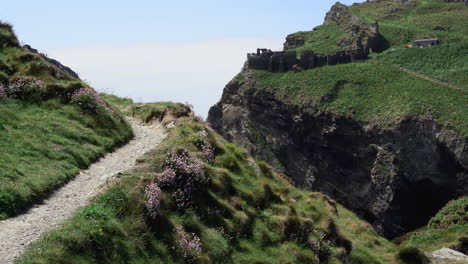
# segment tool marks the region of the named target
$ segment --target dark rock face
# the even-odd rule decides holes
[[[431,217],[450,200],[468,194],[468,139],[457,136],[453,131],[428,119],[407,118],[392,130],[381,130],[345,117],[324,113],[311,109],[306,109],[277,100],[273,94],[258,88],[255,81],[244,67],[242,74],[226,86],[221,101],[210,109],[208,120],[215,129],[225,136],[228,140],[245,147],[260,159],[267,160],[276,168],[292,178],[297,185],[303,188],[322,192],[332,197],[371,223],[380,234],[393,238],[426,224]]]
[[[292,34],[286,37],[286,41],[284,44],[284,49],[285,51],[293,49],[295,49],[304,45],[305,41],[300,37],[296,35]]]
[[[53,65],[60,70],[65,73],[72,77],[79,79],[79,77],[77,73],[76,73],[70,68],[60,63],[59,61],[49,58],[44,54],[40,53],[29,45],[24,45],[23,48],[31,52],[39,55],[51,64]]]

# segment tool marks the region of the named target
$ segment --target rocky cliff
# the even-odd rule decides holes
[[[259,84],[246,68],[242,73],[226,86],[221,101],[210,109],[209,120],[212,126],[229,140],[245,147],[259,158],[270,161],[277,168],[292,178],[297,185],[303,188],[319,191],[331,196],[371,223],[378,232],[388,237],[395,237],[426,224],[429,219],[450,200],[468,193],[468,140],[429,118],[408,117],[392,130],[385,130],[373,127],[368,124],[356,121],[347,117],[290,104],[276,98],[275,94],[259,88]]]
[[[337,24],[339,32],[344,36],[334,44],[338,46],[344,51],[363,50],[381,50],[387,46],[385,39],[380,35],[378,23],[368,23],[354,15],[351,12],[347,6],[337,2],[326,15],[324,25]],[[302,47],[307,44],[308,41],[306,36],[308,32],[299,32],[287,36],[284,45],[284,50],[292,50]],[[316,27],[311,33],[315,33],[313,31],[321,31],[321,27]]]

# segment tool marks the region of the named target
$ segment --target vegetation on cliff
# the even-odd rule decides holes
[[[379,22],[379,31],[384,41],[393,46],[381,54],[372,54],[370,62],[324,67],[296,73],[271,73],[260,71],[254,71],[254,78],[261,83],[260,87],[274,91],[280,99],[305,106],[346,115],[358,120],[385,126],[395,124],[408,116],[430,117],[455,129],[463,135],[467,135],[468,110],[465,105],[468,100],[468,90],[455,89],[414,76],[398,67],[402,67],[427,76],[453,84],[466,86],[468,82],[468,41],[468,10],[463,3],[448,3],[440,0],[416,1],[374,1],[357,4],[347,7],[337,3],[327,15],[324,25],[318,27],[312,31],[300,32],[287,36],[295,42],[300,38],[305,44],[288,45],[298,50],[312,49],[319,53],[332,53],[349,48],[350,38],[357,42],[362,42],[359,32],[371,26],[374,22]],[[411,44],[416,38],[439,37],[442,45],[421,49],[415,48],[405,49],[402,45]]]
[[[49,192],[65,183],[78,173],[80,169],[84,168],[115,147],[132,137],[132,132],[130,127],[115,110],[102,100],[92,88],[80,80],[70,76],[38,54],[21,47],[9,24],[0,23],[0,186],[0,219],[11,216],[46,196]]]
[[[272,171],[268,164],[252,159],[245,150],[225,141],[202,122],[194,121],[193,117],[182,117],[177,120],[178,125],[170,130],[167,138],[153,151],[140,160],[136,169],[126,172],[90,205],[79,211],[72,219],[31,247],[17,263],[149,263],[188,263],[316,263],[325,261],[329,263],[340,263],[345,259],[351,259],[356,263],[388,263],[393,261],[396,248],[392,243],[378,236],[368,224],[360,220],[352,213],[322,194],[302,191],[292,186],[288,179]],[[212,153],[207,153],[206,148],[212,149]]]
[[[429,221],[428,225],[397,240],[401,247],[416,247],[426,251],[431,251],[440,249],[442,247],[452,248],[464,243],[465,251],[468,238],[468,197],[463,197],[461,198],[450,202],[443,208]]]
[[[357,120],[367,122],[378,125],[384,128],[397,124],[402,120],[408,117],[413,116],[424,118],[433,118],[437,121],[453,128],[463,135],[468,135],[468,109],[465,105],[468,100],[468,91],[456,89],[422,79],[402,71],[395,66],[372,61],[363,63],[355,63],[321,67],[297,73],[293,72],[281,73],[272,73],[264,71],[252,71],[253,77],[260,84],[255,88],[268,90],[274,92],[278,98],[291,103],[348,116]]]

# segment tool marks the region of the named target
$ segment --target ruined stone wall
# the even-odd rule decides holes
[[[341,51],[331,55],[322,55],[314,53],[312,50],[303,51],[298,59],[297,51],[282,51],[278,52],[266,51],[262,53],[259,52],[247,55],[248,61],[247,65],[249,69],[264,70],[272,72],[284,72],[303,69],[304,70],[311,69],[327,65],[333,65],[346,63],[366,59],[369,53],[369,49],[361,49],[363,50]]]

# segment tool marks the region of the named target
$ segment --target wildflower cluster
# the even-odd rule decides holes
[[[0,98],[8,97],[7,96],[7,95],[4,87],[0,85]]]
[[[100,107],[105,105],[104,101],[95,90],[86,87],[78,90],[71,95],[71,103],[73,103],[79,105],[82,109],[86,109],[90,110],[97,111]]]
[[[199,237],[193,233],[189,234],[184,231],[182,226],[177,225],[175,229],[176,235],[176,240],[180,254],[183,256],[186,261],[190,263],[195,261],[202,252],[202,244]]]
[[[42,94],[44,91],[44,86],[41,80],[25,78],[20,78],[11,83],[7,86],[5,87],[1,87],[0,91],[0,97],[20,98],[25,97],[25,96],[36,92]],[[2,93],[1,91],[2,89],[3,91]]]
[[[205,144],[202,148],[202,152],[204,159],[208,162],[213,162],[215,158],[214,152],[214,148],[210,145],[209,144]]]
[[[208,137],[208,133],[206,129],[201,129],[203,130],[198,131],[198,138],[195,139],[195,143],[200,149],[201,147],[203,158],[208,162],[213,162],[215,158],[214,149],[210,144],[205,142],[207,137]]]
[[[160,185],[165,186],[169,186],[174,182],[176,177],[176,173],[174,169],[170,168],[166,168],[164,172],[159,176],[159,181]]]
[[[203,162],[191,156],[185,150],[179,153],[171,154],[166,161],[166,170],[163,177],[165,181],[165,185],[175,188],[174,197],[178,208],[180,209],[189,207],[192,203],[193,197],[202,185],[206,183],[207,180],[205,175]]]
[[[205,138],[209,135],[208,134],[206,130],[204,129],[201,130],[197,132],[199,133],[197,133],[200,137]]]
[[[162,193],[161,190],[157,184],[153,183],[151,183],[145,187],[146,202],[146,206],[150,214],[153,218],[157,217],[160,211],[160,202],[162,197]]]

